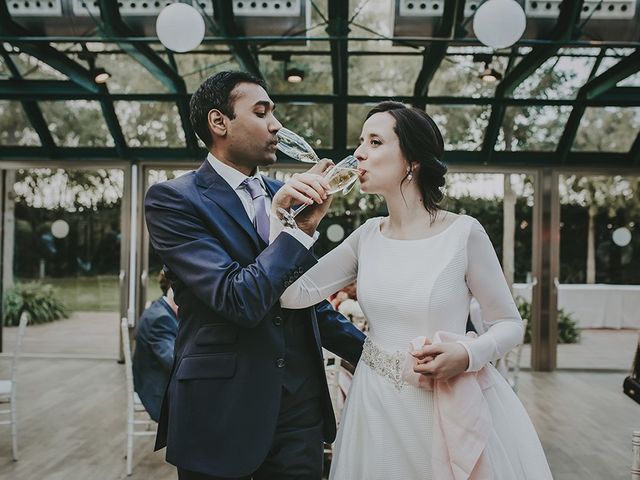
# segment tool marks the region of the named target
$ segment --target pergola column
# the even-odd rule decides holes
[[[532,267],[534,278],[534,284],[532,293],[531,318],[531,362],[532,369],[536,371],[554,371],[557,366],[557,285],[559,274],[560,207],[559,196],[559,180],[558,173],[552,168],[542,168],[537,171],[533,213],[533,238]]]

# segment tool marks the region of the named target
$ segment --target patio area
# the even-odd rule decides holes
[[[108,480],[125,478],[125,434],[126,412],[124,365],[117,363],[118,330],[116,314],[85,313],[60,322],[28,327],[24,341],[25,353],[20,363],[18,393],[20,458],[18,462],[11,461],[9,429],[0,429],[0,479],[13,480]],[[582,370],[561,370],[553,373],[521,372],[519,395],[537,428],[556,480],[621,480],[629,478],[631,462],[631,432],[640,425],[631,423],[638,416],[639,406],[622,394],[622,381],[631,363],[637,337],[636,331],[591,331],[584,331],[582,344],[559,346],[559,361],[573,367],[583,366]],[[140,438],[135,442],[133,479],[172,480],[176,478],[175,469],[164,462],[164,451],[153,453],[153,438]],[[5,379],[9,374],[9,358],[5,352],[0,359],[0,376]],[[4,351],[10,350],[15,329],[4,329]],[[600,373],[591,370],[599,366],[609,368]]]

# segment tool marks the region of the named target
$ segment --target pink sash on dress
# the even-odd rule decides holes
[[[413,367],[417,361],[409,354],[403,373],[403,379],[411,385],[434,391],[434,419],[432,454],[432,470],[433,478],[440,480],[492,480],[493,472],[486,449],[492,429],[491,414],[483,391],[495,383],[486,366],[477,372],[465,372],[447,381],[435,381],[424,375],[414,372]],[[433,344],[463,340],[469,340],[468,336],[438,330],[433,339]],[[411,342],[411,348],[418,351],[424,344],[426,337],[416,337]],[[470,337],[476,335],[469,332]]]

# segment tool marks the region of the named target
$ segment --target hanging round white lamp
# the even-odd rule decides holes
[[[68,223],[64,220],[60,219],[53,222],[51,226],[51,230],[52,234],[55,238],[62,239],[67,237],[69,233],[70,228]]]
[[[513,0],[488,0],[477,9],[474,16],[473,23],[473,28],[475,35],[483,44],[496,49],[506,48],[511,46],[519,40],[524,32],[526,25],[526,18],[525,13],[520,4]]]
[[[625,227],[621,227],[616,229],[612,234],[612,239],[615,244],[621,247],[625,247],[630,243],[632,239],[632,235],[629,229]]]
[[[174,3],[165,7],[160,13],[156,21],[156,30],[158,38],[165,47],[175,52],[182,53],[192,50],[199,46],[204,38],[205,32],[205,23],[200,12],[190,5],[182,3]]]

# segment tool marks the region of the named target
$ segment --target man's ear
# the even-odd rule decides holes
[[[208,123],[209,127],[214,135],[223,137],[226,136],[227,130],[227,117],[223,113],[216,109],[211,109],[208,114]]]

